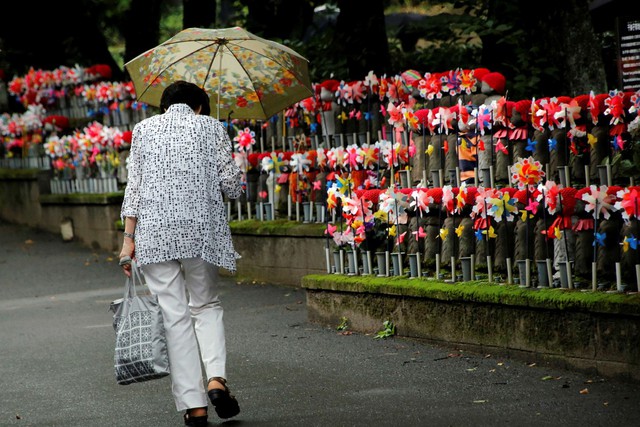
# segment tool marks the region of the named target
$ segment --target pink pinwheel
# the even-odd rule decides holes
[[[539,204],[540,203],[532,198],[529,201],[528,205],[525,208],[525,210],[529,211],[531,214],[535,214],[537,212]]]
[[[427,235],[422,226],[421,225],[418,229],[418,230],[412,232],[416,241],[419,241],[419,239],[423,239],[426,238]]]
[[[496,154],[498,152],[502,152],[503,154],[508,155],[508,150],[504,145],[501,140],[498,140],[496,143],[495,150]]]
[[[316,150],[316,164],[319,169],[324,169],[327,165],[327,149],[320,147]]]
[[[562,107],[558,103],[556,97],[553,97],[548,100],[542,100],[541,103],[542,109],[537,112],[538,115],[543,115],[541,124],[547,123],[549,129],[551,130],[562,127],[557,115],[563,113]]]
[[[241,151],[233,154],[233,158],[236,164],[240,169],[241,170],[246,172],[249,167],[248,159],[247,157],[247,153]]]
[[[366,87],[364,83],[365,82],[360,81],[350,82],[352,100],[358,103],[362,103],[362,102],[366,95],[365,92]]]
[[[347,166],[352,170],[356,170],[360,169],[361,164],[359,160],[360,156],[360,149],[357,145],[353,144],[346,147],[345,160]]]
[[[390,141],[383,140],[377,142],[379,149],[380,155],[387,165],[392,165],[397,166],[397,159],[394,154],[393,147]]]
[[[592,122],[595,126],[598,122],[598,118],[599,114],[603,111],[600,111],[600,107],[595,94],[592,90],[589,95],[588,108],[589,111],[591,116]]]
[[[248,152],[255,143],[256,142],[255,137],[255,132],[250,130],[248,127],[243,130],[239,130],[237,136],[234,137],[234,141],[236,142],[235,146],[238,151],[243,151]]]
[[[335,147],[327,151],[327,155],[328,163],[329,167],[334,170],[339,170],[344,166],[344,162],[346,155],[343,147]]]
[[[433,202],[433,197],[427,195],[427,191],[423,191],[419,189],[417,189],[412,192],[411,197],[410,207],[419,212],[420,216],[424,213],[429,213],[429,204]]]
[[[544,185],[541,184],[537,187],[540,193],[537,199],[539,201],[543,200],[544,196],[544,204],[549,214],[554,215],[558,210],[558,198],[560,191],[560,189],[557,184],[553,181],[548,180]]]
[[[343,196],[342,199],[342,208],[344,213],[352,217],[352,219],[358,217],[362,217],[362,204],[358,197],[353,193],[353,197]]]
[[[506,103],[507,103],[506,97],[502,96],[497,100],[491,101],[491,109],[493,112],[493,120],[495,124],[499,124],[507,128],[510,124]]]
[[[435,119],[432,123],[439,128],[440,133],[444,133],[448,134],[449,130],[453,130],[452,120],[456,118],[456,114],[448,108],[443,107],[439,107],[435,115]]]
[[[327,223],[327,228],[325,229],[324,234],[328,235],[332,237],[333,237],[337,229],[337,226],[330,224],[332,223]]]
[[[455,197],[453,193],[451,185],[446,185],[442,187],[443,193],[442,200],[442,204],[448,212],[452,214],[456,211],[457,207],[455,201]]]
[[[534,97],[531,103],[530,113],[531,123],[534,129],[541,131],[544,131],[544,124],[543,120],[544,116],[544,110],[538,101],[537,103]]]
[[[478,109],[474,111],[476,118],[477,127],[481,134],[484,135],[486,131],[492,129],[492,115],[491,111],[488,106],[484,105],[480,105]]]
[[[388,123],[392,125],[396,128],[403,129],[404,125],[404,116],[402,110],[403,105],[397,106],[392,103],[389,103],[387,109],[388,115],[389,113]]]
[[[378,78],[377,77],[373,71],[370,71],[367,75],[364,80],[364,86],[368,87],[370,92],[374,92],[377,88],[379,84]]]
[[[407,233],[406,231],[404,232],[398,236],[397,243],[397,245],[399,245],[403,243]]]
[[[640,208],[638,198],[640,195],[635,188],[631,190],[627,188],[618,191],[617,196],[618,201],[614,205],[615,210],[621,210],[621,215],[624,220],[628,221],[633,218],[640,219]]]
[[[607,193],[607,187],[603,185],[599,188],[591,184],[589,192],[585,192],[582,196],[582,200],[586,202],[585,209],[586,212],[593,212],[594,219],[601,215],[606,219],[610,219],[610,212],[618,210],[614,206],[615,200],[615,196]]]

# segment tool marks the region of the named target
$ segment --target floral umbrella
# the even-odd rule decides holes
[[[193,28],[185,29],[166,41],[131,60],[125,66],[133,82],[138,101],[159,107],[162,93],[167,86],[176,80],[185,80],[196,84],[204,89],[210,96],[211,110],[218,118],[230,116],[240,119],[267,119],[295,103],[313,95],[308,70],[308,61],[291,49],[278,43],[260,38],[239,27],[221,29],[209,29]]]

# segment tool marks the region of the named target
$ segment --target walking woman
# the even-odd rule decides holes
[[[200,115],[203,101],[203,90],[194,84],[178,80],[163,91],[161,103],[165,111],[142,121],[134,127],[128,165],[128,180],[121,212],[125,227],[124,240],[120,256],[121,261],[135,257],[143,272],[150,291],[157,294],[164,318],[171,374],[172,391],[177,410],[184,411],[185,426],[207,426],[208,396],[220,418],[231,418],[239,413],[239,404],[226,385],[226,353],[223,311],[216,293],[219,266],[234,273],[238,256],[234,249],[223,203],[223,193],[233,200],[242,194],[241,172],[233,160],[231,141],[222,123],[206,115]],[[125,274],[130,275],[131,266],[125,262],[123,266]],[[205,384],[201,365],[205,370]]]

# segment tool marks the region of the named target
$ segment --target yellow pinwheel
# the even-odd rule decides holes
[[[440,229],[438,237],[442,240],[440,241],[445,241],[448,235],[448,230],[447,228],[443,228],[441,229]]]
[[[394,237],[397,235],[397,230],[395,225],[394,225],[389,228],[389,236]]]
[[[497,236],[493,227],[494,226],[490,226],[488,230],[484,230],[482,233],[486,235],[487,235],[488,238],[496,238]]]
[[[555,227],[554,228],[554,235],[556,239],[560,240],[562,237],[562,233],[559,227],[557,226]]]
[[[587,138],[589,145],[593,148],[594,148],[597,142],[597,138],[591,133],[589,133],[587,134]]]
[[[373,215],[374,219],[377,219],[381,221],[382,222],[386,222],[388,218],[388,214],[383,210],[379,209]]]
[[[431,156],[434,151],[434,146],[430,144],[427,148],[425,152],[427,155]]]
[[[464,228],[464,225],[462,224],[460,224],[455,230],[456,235],[460,238],[462,236]]]

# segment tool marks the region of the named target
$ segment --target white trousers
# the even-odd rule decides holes
[[[163,317],[167,342],[172,390],[177,410],[182,411],[187,409],[209,406],[202,371],[203,365],[207,379],[215,376],[226,378],[226,350],[222,308],[215,289],[218,281],[218,268],[199,258],[189,258],[141,266],[147,284],[151,293],[157,294]]]

